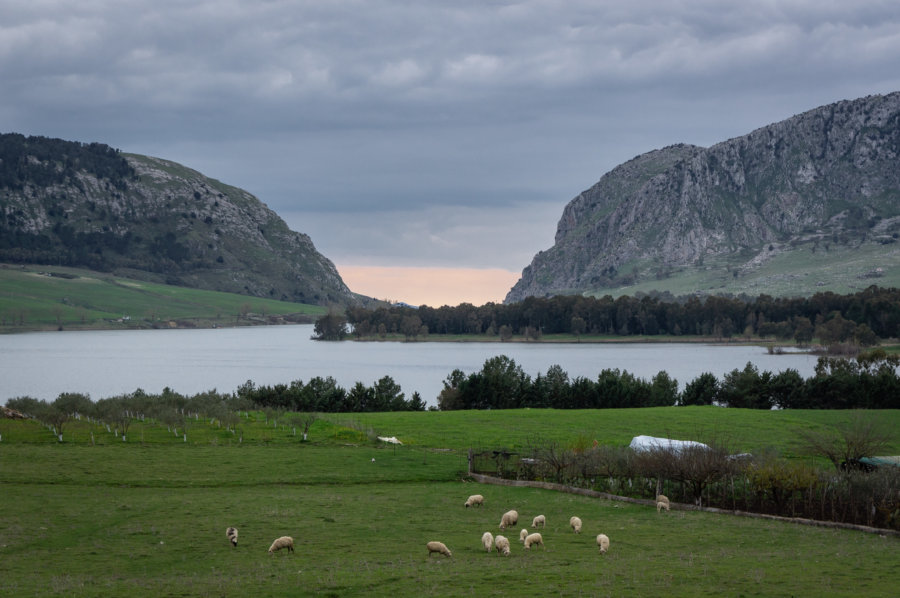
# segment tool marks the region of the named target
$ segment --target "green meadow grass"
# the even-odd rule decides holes
[[[304,444],[345,446],[374,443],[378,436],[396,436],[407,447],[460,451],[483,448],[526,449],[538,443],[553,441],[567,447],[597,443],[626,446],[636,434],[709,442],[723,442],[734,452],[756,452],[770,449],[788,458],[805,456],[801,433],[839,427],[850,422],[859,412],[848,410],[789,410],[771,411],[697,406],[632,409],[570,410],[536,409],[362,413],[347,414],[321,413],[310,430],[310,443],[303,443],[292,413],[283,414],[267,422],[263,412],[242,412],[233,433],[214,420],[189,418],[177,425],[177,434],[159,422],[135,420],[127,432],[128,443],[146,446],[166,444],[215,447],[247,444],[294,445]],[[104,425],[72,420],[64,425],[63,437],[65,445],[121,445],[121,438],[107,431]],[[33,422],[0,419],[0,437],[8,444],[26,443],[53,444],[57,441],[51,431]],[[868,410],[861,413],[876,419],[889,429],[900,430],[900,410]],[[888,451],[900,455],[900,436],[898,432]]]
[[[777,437],[801,426],[835,425],[851,415],[846,412],[758,412],[704,408],[678,410],[662,408],[606,412],[534,410],[495,412],[323,415],[310,429],[310,442],[301,442],[281,420],[275,425],[252,411],[239,425],[244,441],[204,419],[189,425],[187,443],[156,423],[132,424],[125,444],[101,427],[79,421],[65,430],[63,444],[35,422],[0,421],[0,596],[501,596],[523,593],[560,596],[819,596],[894,596],[900,584],[900,538],[680,510],[658,515],[654,508],[538,489],[481,485],[465,480],[467,446],[515,445],[536,433],[572,444],[589,431],[602,441],[625,444],[634,433],[689,432],[698,421],[734,433],[741,448],[764,444],[778,445]],[[484,530],[497,535],[500,515],[510,508],[520,511],[519,527],[509,530],[512,555],[485,554],[479,543]],[[524,550],[517,534],[537,513],[546,515],[545,549]],[[295,537],[296,553],[266,553],[270,542],[281,534]],[[445,541],[454,557],[427,556],[425,542]],[[593,539],[601,531],[611,537],[610,553],[601,557]],[[379,444],[372,437],[383,432],[410,441],[402,446]],[[465,497],[478,492],[486,497],[485,507],[464,509]],[[577,536],[566,525],[571,514],[582,517],[585,531]],[[225,537],[226,526],[239,528],[239,547],[231,548]],[[896,419],[896,412],[879,412],[880,417]]]
[[[637,267],[640,277],[638,282],[631,285],[593,291],[585,294],[595,297],[633,295],[639,292],[667,291],[675,295],[688,295],[698,292],[709,294],[745,294],[755,297],[763,293],[774,296],[810,296],[816,293],[828,291],[843,295],[858,292],[873,284],[886,288],[900,286],[900,269],[894,267],[900,260],[900,251],[893,245],[870,243],[851,248],[832,243],[826,251],[823,244],[813,251],[813,244],[802,244],[789,250],[776,252],[773,257],[748,270],[742,269],[745,261],[726,258],[707,259],[704,265],[685,267],[664,278],[656,278],[657,265],[650,263],[623,265],[619,271],[630,271],[632,266]],[[880,276],[870,279],[870,273],[879,266],[883,270]]]
[[[33,266],[26,269],[9,266],[0,269],[0,331],[17,331],[56,328],[99,328],[149,326],[159,322],[190,320],[207,326],[235,324],[241,314],[294,315],[319,316],[327,311],[323,307],[140,281],[82,269],[47,266]],[[128,320],[119,322],[126,315]]]
[[[756,452],[770,448],[787,457],[797,457],[803,454],[802,432],[838,426],[848,422],[856,412],[833,410],[791,410],[773,411],[704,407],[665,407],[634,409],[570,410],[534,409],[463,411],[408,413],[326,414],[321,417],[335,423],[369,432],[371,436],[395,436],[407,444],[458,449],[473,448],[527,448],[536,442],[555,441],[565,446],[591,444],[595,439],[598,443],[626,446],[636,434],[690,440],[723,442],[736,452]],[[900,410],[865,411],[894,430],[900,430]],[[900,454],[900,432],[891,448],[894,454]]]

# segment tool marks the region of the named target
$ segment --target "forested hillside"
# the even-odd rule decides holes
[[[250,193],[209,178],[188,168],[166,160],[124,153],[99,143],[86,144],[42,137],[5,134],[0,135],[0,261],[83,267],[156,282],[311,304],[353,304],[362,299],[349,291],[331,261],[318,253],[308,235],[290,230],[285,222]]]

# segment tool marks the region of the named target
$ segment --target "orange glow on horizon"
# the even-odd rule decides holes
[[[500,269],[353,266],[338,265],[338,270],[345,283],[353,292],[375,298],[421,306],[439,307],[444,305],[455,306],[465,302],[478,306],[491,302],[500,303],[519,278],[518,273]]]

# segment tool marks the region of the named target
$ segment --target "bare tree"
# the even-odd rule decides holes
[[[555,482],[562,483],[565,479],[567,471],[575,464],[576,458],[575,453],[561,445],[558,441],[536,438],[529,442],[534,457],[552,477]]]
[[[701,504],[704,490],[709,486],[735,472],[737,468],[737,462],[729,456],[729,452],[722,443],[713,442],[705,446],[691,446],[673,450],[666,447],[656,447],[639,452],[636,456],[639,469],[645,476],[671,480],[686,485],[695,504]]]
[[[302,438],[305,442],[308,438],[308,434],[309,430],[312,425],[318,418],[315,413],[307,413],[302,416],[301,421],[303,428]]]
[[[294,435],[296,435],[296,427],[301,427],[302,431],[302,440],[307,442],[309,430],[312,425],[318,418],[315,413],[295,413],[290,416],[290,422],[294,428]]]
[[[872,415],[857,411],[846,424],[830,428],[801,432],[807,451],[813,455],[826,458],[838,469],[852,469],[861,467],[860,459],[877,455],[887,450],[892,444],[895,432],[881,420]]]

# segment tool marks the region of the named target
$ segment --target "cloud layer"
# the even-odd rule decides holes
[[[744,2],[696,1],[461,1],[115,0],[12,0],[0,4],[0,131],[106,142],[125,151],[165,156],[256,194],[337,263],[521,269],[538,250],[548,248],[564,204],[611,168],[637,154],[677,142],[708,145],[829,102],[900,89],[900,13],[893,2],[781,1]]]

